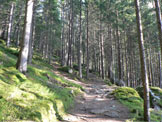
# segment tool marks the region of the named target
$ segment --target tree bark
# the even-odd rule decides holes
[[[7,38],[7,47],[11,46],[10,45],[11,39],[12,25],[13,17],[14,7],[15,5],[12,1],[11,7],[9,19],[8,31]]]
[[[87,62],[85,63],[87,63],[86,76],[87,80],[89,77],[89,7],[88,9],[89,5],[89,1],[87,0]]]
[[[29,48],[28,60],[28,64],[31,64],[32,63],[33,51],[34,40],[35,32],[35,18],[36,20],[35,16],[36,12],[35,14],[35,9],[36,5],[35,7],[34,5],[33,12],[32,22],[30,35]],[[34,2],[36,2],[35,0]],[[34,4],[35,6],[35,3]]]
[[[141,77],[143,82],[144,94],[144,121],[146,121],[150,122],[150,114],[149,110],[150,106],[149,89],[148,77],[147,73],[147,69],[145,55],[144,40],[143,38],[142,25],[141,19],[140,6],[139,0],[134,0],[135,3],[136,15],[137,26],[138,36],[139,50],[140,54],[141,70]]]
[[[82,62],[81,61],[82,57],[81,59],[82,55],[82,47],[81,49],[82,45],[82,0],[80,0],[80,23],[79,32],[80,30],[79,35],[80,39],[79,40],[79,47],[78,52],[79,50],[78,54],[79,52],[78,56],[79,60],[78,58],[79,73],[79,77],[82,78]]]
[[[160,72],[159,77],[159,87],[162,88],[162,74],[161,69],[162,71],[161,66],[161,58],[160,51],[158,55],[159,57],[159,74]]]
[[[162,63],[161,65],[162,59],[162,20],[160,19],[162,19],[161,15],[160,2],[159,0],[153,0],[155,1],[156,11],[157,20],[159,33],[160,46],[161,50],[161,54],[160,58],[161,56],[161,61],[159,61],[160,65],[159,63],[160,69],[159,68],[160,71],[160,80],[159,85],[161,88],[161,74],[162,70],[161,72],[161,67]]]
[[[117,27],[116,32],[117,36],[118,50],[118,74],[119,72],[118,76],[119,80],[122,78],[121,69],[121,58],[120,54],[121,56],[120,51],[120,42],[119,33],[118,20],[118,11],[116,12],[117,16],[116,20],[117,22]]]
[[[17,68],[20,72],[25,73],[26,73],[27,69],[27,62],[28,58],[29,46],[30,37],[31,29],[32,22],[33,12],[34,0],[26,0],[25,16],[25,18],[24,22],[25,20],[24,24],[25,22],[24,27],[23,38],[23,42],[22,42],[20,51],[19,56],[17,63]]]

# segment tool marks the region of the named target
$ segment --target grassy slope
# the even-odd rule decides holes
[[[78,85],[65,80],[65,79],[56,75],[52,72],[53,67],[41,59],[39,56],[35,55],[34,56],[33,64],[28,67],[28,72],[26,76],[21,73],[15,69],[15,65],[17,60],[18,51],[14,48],[4,48],[4,45],[0,44],[0,62],[3,62],[3,64],[0,64],[0,121],[5,120],[24,120],[45,121],[43,122],[50,121],[54,122],[58,119],[62,119],[63,118],[65,114],[67,109],[73,104],[73,99],[75,94],[76,94],[80,91],[81,87],[81,86]],[[65,88],[52,84],[48,81],[47,74],[54,79],[65,84],[67,84],[72,87]],[[70,92],[72,88],[76,88],[74,90],[74,95]]]

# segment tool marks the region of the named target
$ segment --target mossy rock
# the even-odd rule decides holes
[[[150,88],[155,95],[155,96],[159,96],[157,97],[162,98],[162,89],[161,89],[158,87],[150,87]],[[136,89],[141,97],[143,98],[143,87],[137,87]],[[158,100],[157,101],[158,104],[161,108],[162,106],[162,99]],[[153,98],[150,94],[150,101],[152,107],[153,105]]]
[[[113,94],[115,97],[117,99],[123,104],[128,107],[130,111],[132,114],[132,116],[135,116],[137,118],[141,118],[142,115],[143,117],[143,100],[135,89],[128,87],[120,87],[113,91]]]
[[[122,88],[118,88],[113,92],[116,98],[121,99],[123,99],[133,97],[140,98],[139,94],[138,93],[135,89],[128,87],[120,87]]]

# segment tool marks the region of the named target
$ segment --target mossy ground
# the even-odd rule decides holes
[[[1,42],[0,47],[0,62],[4,62],[0,64],[0,121],[7,120],[25,120],[44,121],[44,122],[49,121],[55,122],[58,119],[62,119],[66,113],[66,111],[69,107],[73,105],[74,95],[76,95],[83,88],[79,85],[78,85],[66,80],[62,77],[55,75],[52,70],[53,66],[49,65],[44,59],[43,61],[39,55],[39,54],[34,55],[33,61],[31,66],[30,64],[28,67],[28,71],[26,75],[26,76],[21,73],[17,70],[15,68],[16,63],[18,54],[18,49],[11,47],[13,48],[6,48]],[[71,87],[59,87],[58,84],[51,84],[45,74],[47,74],[54,79],[62,83],[66,83],[67,85]],[[70,94],[72,93],[70,92],[74,87],[74,94]]]
[[[116,98],[123,104],[129,108],[132,115],[132,118],[134,118],[130,121],[142,121],[143,119],[143,100],[135,89],[128,87],[120,87],[122,88],[117,88],[113,93],[115,97]],[[161,116],[162,114],[158,112],[157,112],[152,109],[151,112],[151,121],[156,122],[160,122],[161,120]]]

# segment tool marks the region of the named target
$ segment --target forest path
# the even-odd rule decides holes
[[[72,80],[66,73],[60,73],[59,71],[55,70],[55,73],[58,75],[62,75],[66,79],[78,84],[82,85],[85,91],[83,95],[81,96],[76,97],[74,107],[68,111],[69,115],[67,116],[63,122],[125,122],[128,118],[129,120],[129,113],[130,113],[128,109],[116,100],[114,98],[111,94],[111,93],[115,88],[116,87],[108,86],[104,83],[102,79],[99,78],[92,74],[90,74],[90,79],[86,82],[81,82],[76,80]]]

